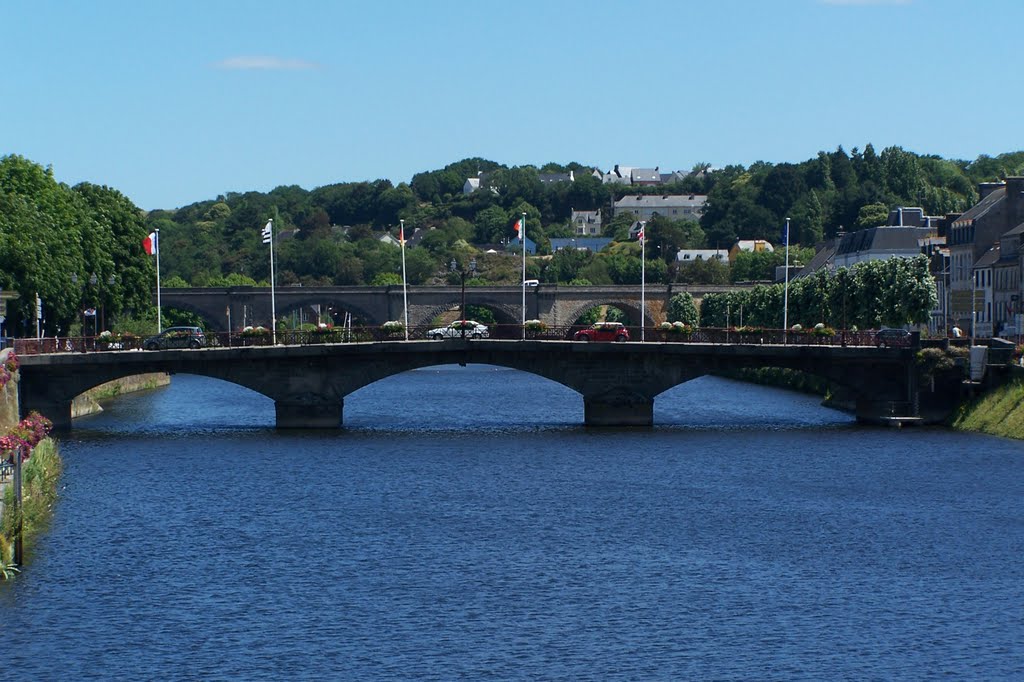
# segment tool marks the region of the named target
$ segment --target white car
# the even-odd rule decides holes
[[[440,340],[446,338],[459,338],[463,337],[480,339],[489,337],[489,332],[488,327],[473,320],[457,320],[446,326],[432,329],[426,333],[428,339]]]

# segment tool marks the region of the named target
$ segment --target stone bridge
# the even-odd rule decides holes
[[[377,326],[386,321],[403,319],[403,289],[400,285],[383,287],[314,287],[292,286],[276,288],[273,295],[279,320],[298,310],[317,310],[332,317],[337,325],[341,323],[345,312],[351,313],[356,325]],[[206,330],[215,331],[232,329],[237,330],[247,325],[270,326],[271,294],[269,287],[224,287],[220,288],[165,288],[161,290],[161,305],[195,313],[203,319]],[[641,286],[565,286],[542,284],[526,289],[526,319],[540,319],[552,327],[573,325],[589,308],[600,305],[612,305],[626,313],[635,326],[640,322]],[[441,313],[458,308],[461,304],[461,288],[457,286],[417,286],[408,288],[409,326],[427,325]],[[519,324],[522,319],[522,288],[515,286],[466,287],[466,304],[490,308],[498,324]],[[708,293],[747,289],[746,285],[648,285],[644,292],[645,307],[644,324],[649,327],[664,321],[667,302],[676,293],[687,291],[698,300]]]
[[[475,363],[507,367],[539,375],[569,387],[582,395],[587,426],[652,426],[654,397],[677,385],[706,374],[742,368],[775,367],[795,369],[828,379],[852,403],[861,422],[916,415],[917,383],[913,348],[673,343],[644,343],[588,344],[569,342],[447,339],[443,341],[423,341],[149,351],[120,351],[97,353],[60,353],[22,356],[19,387],[21,414],[36,410],[50,418],[58,428],[71,428],[71,401],[85,390],[120,377],[151,372],[187,373],[208,376],[245,386],[274,400],[278,428],[336,428],[342,426],[344,397],[364,386],[399,373],[433,365]]]

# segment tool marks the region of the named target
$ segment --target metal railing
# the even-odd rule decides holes
[[[765,329],[748,327],[734,328],[697,328],[682,330],[666,330],[659,327],[646,327],[642,332],[645,343],[691,343],[743,345],[876,346],[879,342],[874,331],[830,331]],[[81,353],[144,350],[154,349],[145,338],[129,336],[109,337],[54,337],[13,339],[15,353],[24,355],[62,353]],[[343,328],[336,327],[319,330],[278,330],[276,344],[298,346],[346,343],[405,342],[405,331],[388,331],[378,326]],[[177,341],[177,345],[160,345],[155,349],[188,348],[229,348],[273,345],[270,333],[232,332],[206,332],[203,338],[188,337]],[[560,341],[572,340],[577,331],[588,329],[587,325],[548,326],[540,330],[524,330],[521,324],[499,325],[488,326],[488,339],[497,340]],[[433,340],[437,325],[409,327],[408,341]],[[900,342],[886,341],[888,346],[916,347],[919,343],[915,334]],[[641,327],[627,326],[630,342],[640,342]],[[473,339],[472,330],[466,330],[465,339]],[[461,333],[443,338],[462,338]]]

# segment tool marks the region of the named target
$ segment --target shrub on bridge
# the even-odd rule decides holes
[[[391,321],[387,321],[381,325],[381,330],[385,336],[395,336],[403,334],[406,326],[401,321],[393,320]]]
[[[668,340],[688,338],[694,333],[694,326],[680,321],[675,322],[663,322],[658,326]]]
[[[245,345],[264,345],[269,343],[271,336],[270,330],[261,326],[247,326],[242,329],[240,335]]]

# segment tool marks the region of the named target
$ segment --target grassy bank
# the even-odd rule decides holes
[[[986,392],[984,396],[964,404],[958,410],[952,422],[952,427],[957,430],[983,433],[1017,439],[1024,439],[1024,381],[1018,379]]]
[[[15,493],[13,485],[4,485],[2,513],[0,517],[0,580],[12,577],[13,547],[19,520],[21,520],[24,556],[29,556],[37,537],[46,530],[52,517],[53,506],[57,498],[57,487],[64,466],[55,441],[44,436],[49,430],[49,422],[36,415],[31,415],[14,430],[0,439],[0,450],[5,455],[14,451],[9,447],[16,442],[30,448],[30,455],[22,464],[22,503],[20,512],[15,511]]]

